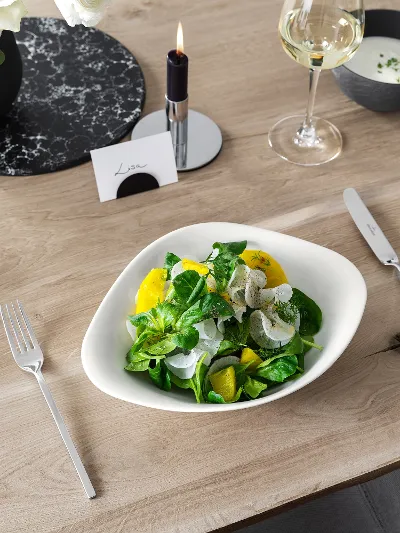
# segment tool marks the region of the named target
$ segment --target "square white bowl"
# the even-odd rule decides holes
[[[298,390],[322,375],[342,354],[355,334],[363,314],[367,296],[366,285],[360,272],[350,261],[337,253],[321,246],[286,235],[254,227],[238,224],[217,222],[200,224],[181,228],[162,237],[148,246],[134,258],[121,274],[111,288],[98,309],[83,340],[81,356],[84,370],[94,385],[111,396],[139,405],[173,411],[192,412],[211,412],[233,410],[257,406],[281,398]],[[249,249],[260,249],[268,252],[282,265],[292,286],[297,287],[317,302],[323,312],[323,325],[315,340],[324,346],[323,352],[312,349],[305,357],[305,371],[303,376],[267,391],[264,397],[255,400],[230,404],[196,404],[194,396],[190,392],[174,388],[169,392],[158,389],[145,374],[140,372],[132,373],[124,370],[126,354],[132,343],[125,324],[127,315],[133,312],[135,296],[141,282],[151,269],[163,265],[165,254],[169,251],[181,257],[194,256],[201,260],[207,257],[215,241],[225,242],[247,240]]]

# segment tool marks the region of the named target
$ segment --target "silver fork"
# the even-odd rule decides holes
[[[44,359],[43,353],[39,345],[28,318],[21,303],[17,301],[16,305],[12,304],[10,305],[0,306],[0,313],[13,357],[18,366],[25,371],[32,373],[36,378],[48,405],[64,442],[70,455],[88,498],[94,498],[96,494],[94,489],[67,429],[65,424],[42,374],[41,370]]]

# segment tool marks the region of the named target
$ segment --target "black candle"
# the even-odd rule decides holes
[[[167,56],[167,98],[174,102],[178,102],[186,100],[188,96],[188,70],[189,62],[188,58],[183,51],[183,36],[181,24],[179,23],[177,41],[177,49],[169,52]]]

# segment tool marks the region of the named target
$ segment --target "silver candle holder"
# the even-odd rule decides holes
[[[205,166],[215,159],[221,150],[223,141],[221,131],[217,124],[207,116],[190,109],[188,105],[188,98],[180,102],[175,102],[165,96],[165,109],[149,114],[139,121],[132,132],[132,141],[148,136],[170,131],[173,145],[177,169],[180,172],[193,170]]]

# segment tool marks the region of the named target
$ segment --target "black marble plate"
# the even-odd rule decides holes
[[[0,120],[0,175],[31,175],[51,172],[72,167],[90,159],[90,150],[116,143],[132,130],[140,116],[145,97],[145,85],[142,71],[134,56],[120,43],[108,35],[96,29],[79,26],[72,28],[63,21],[51,18],[24,18],[22,22],[20,33],[16,34],[23,61],[24,71],[22,86],[17,100],[9,114]]]

